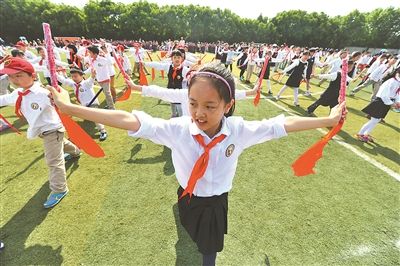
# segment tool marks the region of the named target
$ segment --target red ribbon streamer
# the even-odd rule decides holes
[[[2,119],[9,127],[10,128],[17,133],[21,135],[21,132],[19,130],[12,126],[12,125],[4,116],[0,114],[0,119]]]
[[[144,85],[148,86],[148,83],[146,75],[144,71],[143,63],[142,62],[138,63],[140,64],[139,75],[139,84],[143,86]]]
[[[152,68],[151,73],[152,81],[154,81],[155,77],[155,70],[156,69]],[[148,51],[146,52],[151,62],[153,62],[153,60],[149,52]]]
[[[269,62],[270,59],[268,55],[267,57],[266,55],[264,63],[261,73],[261,74],[258,81],[257,87],[258,87],[256,96],[255,97],[253,103],[256,107],[259,103],[259,102],[261,94],[261,89],[262,81],[264,77],[265,71],[266,73],[267,66]]]
[[[163,80],[165,78],[164,75],[164,70],[161,70],[161,75]],[[162,61],[160,57],[159,58],[158,54],[156,54],[157,57],[160,62]]]
[[[124,81],[127,86],[127,87],[123,93],[120,97],[118,97],[116,101],[124,101],[129,99],[131,94],[131,89],[128,84],[126,80],[130,80],[130,78],[126,72],[125,71],[121,62],[120,58],[118,58],[115,49],[113,51],[113,56],[117,64],[117,66],[121,74],[123,75]]]
[[[292,168],[296,176],[303,176],[316,173],[313,169],[320,158],[322,158],[323,150],[325,146],[329,141],[334,136],[340,131],[343,125],[344,121],[342,118],[339,123],[334,127],[319,141],[312,146],[305,152],[292,164]],[[348,68],[348,64],[347,59],[342,60],[341,81],[341,85],[339,93],[339,104],[345,100],[346,82]],[[343,110],[343,113],[346,113],[346,110]]]
[[[104,157],[105,154],[101,147],[69,116],[60,112],[56,106],[55,109],[61,120],[72,142],[74,143],[87,154],[93,157]],[[42,23],[43,28],[47,54],[47,58],[50,75],[52,86],[56,88],[59,91],[56,73],[56,66],[54,56],[53,46],[50,25],[46,23]]]

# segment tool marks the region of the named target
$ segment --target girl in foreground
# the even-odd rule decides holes
[[[192,74],[189,80],[189,100],[190,116],[185,116],[168,120],[153,117],[143,112],[134,110],[130,113],[120,110],[107,110],[88,108],[70,103],[68,93],[62,89],[59,93],[54,88],[49,87],[55,103],[64,113],[110,126],[127,130],[130,136],[145,138],[168,147],[172,150],[172,158],[179,186],[177,193],[178,197],[179,214],[181,223],[198,247],[203,256],[203,265],[215,265],[217,253],[223,250],[224,234],[227,234],[228,193],[232,187],[232,183],[235,173],[239,155],[247,148],[253,145],[285,136],[290,132],[335,126],[343,116],[344,103],[333,108],[329,116],[316,118],[304,117],[285,117],[281,115],[271,119],[264,119],[260,121],[247,121],[240,117],[232,116],[235,108],[235,84],[231,73],[220,64],[208,64]]]

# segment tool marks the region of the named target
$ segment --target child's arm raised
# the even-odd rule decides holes
[[[90,108],[74,104],[71,104],[68,92],[61,88],[59,93],[54,87],[48,86],[46,88],[51,92],[54,102],[61,111],[61,112],[77,117],[106,125],[117,128],[133,131],[138,131],[141,125],[139,121],[136,116],[132,114],[125,111],[119,110],[107,110],[95,108]]]
[[[340,119],[344,118],[343,111],[345,108],[345,101],[339,105],[335,106],[331,111],[330,115],[327,117],[316,117],[318,118],[310,117],[287,117],[285,121],[284,125],[286,132],[291,132],[300,131],[318,128],[327,127],[333,127],[339,123]]]

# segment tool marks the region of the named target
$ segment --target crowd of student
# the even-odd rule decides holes
[[[205,265],[215,264],[216,253],[222,251],[224,235],[227,231],[227,210],[228,192],[231,188],[238,158],[241,152],[248,147],[271,139],[283,137],[289,132],[336,125],[343,116],[344,104],[338,106],[342,61],[348,59],[348,71],[345,78],[349,82],[363,76],[362,83],[350,92],[351,96],[367,86],[373,85],[371,101],[363,110],[371,118],[357,133],[357,138],[364,142],[373,141],[370,132],[386,115],[392,106],[399,108],[399,91],[400,83],[399,56],[384,52],[372,56],[368,51],[350,53],[346,50],[339,50],[268,44],[242,43],[238,44],[218,43],[187,43],[183,40],[162,42],[89,40],[83,38],[77,41],[65,43],[55,40],[54,52],[59,86],[73,90],[78,105],[71,104],[63,91],[59,93],[50,88],[55,104],[65,113],[96,122],[100,142],[108,138],[105,125],[128,130],[130,136],[146,138],[170,148],[179,185],[178,192],[181,222],[199,248]],[[49,92],[41,84],[51,84],[47,55],[42,41],[36,40],[31,44],[19,40],[12,49],[1,47],[2,64],[0,68],[1,78],[0,106],[14,106],[17,115],[26,119],[28,123],[27,138],[39,137],[43,139],[46,162],[49,169],[49,181],[51,193],[44,203],[44,208],[50,208],[59,203],[68,192],[64,162],[68,159],[78,158],[82,153],[76,145],[64,137],[64,128],[48,96]],[[268,120],[250,122],[238,117],[232,116],[236,101],[256,94],[260,88],[256,85],[250,90],[235,90],[235,82],[252,83],[252,74],[266,81],[268,95],[273,95],[270,80],[273,76],[277,81],[289,76],[274,99],[279,100],[287,88],[293,88],[295,106],[299,106],[299,87],[302,82],[306,83],[305,97],[313,93],[310,84],[312,77],[329,81],[329,85],[317,101],[306,108],[311,115],[318,106],[328,106],[332,109],[328,117],[278,117]],[[158,98],[171,103],[171,115],[174,119],[167,120],[157,119],[139,111],[129,113],[115,109],[118,94],[115,85],[119,63],[130,78],[124,78],[128,88],[139,91],[144,96]],[[168,82],[166,88],[136,84],[135,80],[150,74],[149,68],[164,72]],[[106,107],[102,110],[94,87],[97,82],[105,96]],[[203,57],[196,52],[210,52],[214,54],[213,63],[204,65]],[[240,69],[239,81],[232,74],[233,66]],[[150,52],[161,50],[161,56],[154,61]],[[44,80],[38,79],[37,72],[43,73]],[[10,82],[15,89],[9,92]]]

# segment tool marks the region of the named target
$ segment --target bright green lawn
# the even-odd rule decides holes
[[[28,141],[25,136],[26,125],[16,120],[16,125],[24,132],[24,136],[18,136],[9,130],[1,133],[0,165],[1,169],[0,191],[1,203],[0,238],[8,245],[0,257],[1,265],[47,264],[160,265],[200,265],[201,259],[193,243],[178,222],[176,203],[177,184],[168,149],[145,140],[130,138],[125,131],[109,128],[109,138],[101,144],[106,153],[106,158],[95,159],[83,154],[80,160],[67,163],[68,181],[70,193],[60,205],[49,211],[43,209],[42,204],[49,192],[41,140]],[[317,130],[293,134],[278,141],[271,141],[248,149],[240,158],[233,189],[230,193],[229,227],[224,249],[218,256],[217,263],[223,265],[398,265],[400,244],[399,211],[399,182],[333,141],[326,147],[324,156],[316,166],[317,174],[300,178],[293,177],[290,165],[308,147],[322,136]],[[350,113],[341,136],[349,143],[398,173],[399,155],[399,118],[392,110],[386,120],[388,124],[379,124],[373,132],[378,144],[360,144],[352,137],[366,120],[359,110],[367,104],[368,93],[360,92],[357,97],[348,100]],[[129,101],[118,103],[116,108],[126,110],[141,109],[153,115],[168,118],[170,114],[169,104],[150,98],[142,98],[135,93]],[[263,99],[256,109],[251,100],[237,102],[236,114],[250,120],[276,116],[283,112]],[[303,96],[300,101],[302,108],[292,108],[292,97],[278,103],[303,115],[304,109],[312,100]],[[1,108],[1,113],[13,123],[16,119],[12,107]],[[84,127],[98,138],[94,124],[85,121]],[[316,115],[327,114],[328,110],[322,106],[317,110]],[[282,85],[277,84],[272,87],[275,95]],[[157,77],[156,83],[165,85],[167,81]],[[321,91],[319,87],[313,86],[313,91]],[[285,95],[293,95],[289,88]]]

